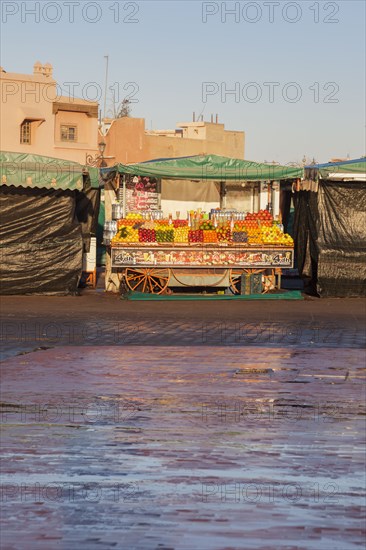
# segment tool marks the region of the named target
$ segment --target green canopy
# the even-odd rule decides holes
[[[84,176],[89,176],[91,185],[94,189],[99,187],[99,172],[97,168],[89,167],[85,167],[78,163],[72,161],[31,154],[0,151],[0,176],[1,184],[9,186],[32,188],[43,188],[68,190],[82,190],[83,186]]]
[[[339,178],[343,175],[363,175],[363,180],[366,173],[366,157],[363,158],[355,159],[347,161],[341,162],[336,162],[316,165],[307,167],[308,168],[313,168],[318,169],[319,176],[324,179],[330,178],[335,176]]]
[[[303,175],[303,169],[295,166],[285,166],[270,164],[266,164],[214,155],[200,155],[195,156],[167,159],[160,159],[139,163],[127,165],[119,164],[113,167],[101,170],[103,175],[117,170],[121,173],[142,176],[153,176],[162,179],[207,180],[228,181],[261,181],[291,179],[301,178]]]

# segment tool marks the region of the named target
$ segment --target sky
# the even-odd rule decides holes
[[[109,59],[108,75],[107,112],[113,107],[113,96],[117,104],[127,97],[132,101],[132,116],[145,118],[147,129],[174,129],[179,122],[192,122],[193,112],[209,121],[212,113],[229,130],[244,131],[246,135],[245,158],[257,161],[300,162],[304,156],[324,163],[333,158],[356,158],[365,155],[365,48],[365,1],[319,1],[189,1],[65,1],[18,2],[1,0],[1,65],[7,72],[32,73],[35,61],[50,62],[54,68],[54,76],[64,94],[99,101],[103,112],[105,95],[106,55]]]

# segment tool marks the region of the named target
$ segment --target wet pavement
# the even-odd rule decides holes
[[[2,516],[1,549],[150,549],[351,550],[365,547],[365,366],[363,308],[359,302],[319,302],[234,306],[157,307],[102,301],[109,306],[97,314],[88,302],[74,311],[67,300],[31,298],[15,303],[12,298],[3,310],[2,340],[5,350],[2,372]]]
[[[79,297],[56,297],[18,296],[2,298],[2,321],[0,327],[0,336],[4,358],[46,347],[71,346],[123,346],[127,345],[166,346],[225,346],[308,347],[312,349],[323,347],[362,348],[365,344],[365,300],[353,299],[343,300],[337,299],[266,302],[197,302],[129,302],[107,294],[87,293]]]

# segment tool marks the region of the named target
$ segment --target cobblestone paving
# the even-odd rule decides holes
[[[249,324],[224,322],[210,325],[187,319],[183,322],[146,323],[139,325],[137,334],[133,322],[98,335],[98,323],[82,325],[85,331],[74,337],[59,334],[61,325],[44,327],[21,343],[21,330],[14,325],[7,328],[8,359],[2,365],[2,487],[2,549],[99,549],[103,548],[146,549],[354,550],[364,548],[365,534],[364,507],[365,357],[362,347],[363,333],[359,326],[342,328],[332,325],[299,324],[297,332],[293,326],[276,323]],[[10,357],[22,344],[26,353],[35,347],[47,348],[15,357]]]
[[[77,321],[70,319],[62,321],[48,318],[43,320],[3,321],[0,326],[3,351],[3,358],[45,347],[72,346],[104,346],[108,345],[123,346],[127,345],[166,346],[246,346],[255,347],[259,346],[274,347],[308,347],[312,349],[325,347],[344,348],[363,348],[366,342],[364,325],[358,320],[351,326],[345,326],[336,320],[328,321],[307,320],[302,322],[265,321],[235,320],[214,321],[208,322],[187,318],[178,321],[174,318],[161,320],[114,320],[102,319],[98,321]]]

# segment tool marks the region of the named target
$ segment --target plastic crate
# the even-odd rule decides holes
[[[262,292],[262,274],[260,273],[255,273],[250,275],[250,290],[251,290],[250,294],[261,294]]]
[[[251,274],[243,273],[241,276],[240,295],[262,294],[262,274],[260,273]]]

